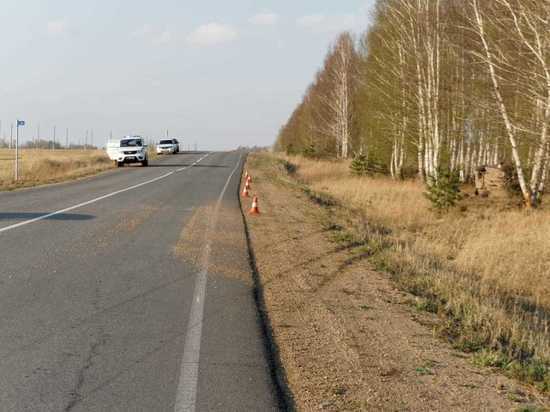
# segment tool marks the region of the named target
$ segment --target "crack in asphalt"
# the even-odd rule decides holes
[[[98,334],[94,341],[91,344],[82,367],[79,369],[74,387],[69,393],[69,402],[63,411],[67,412],[71,411],[83,399],[82,390],[86,377],[86,372],[93,366],[94,360],[99,354],[99,349],[107,343],[107,336],[101,326],[98,330]],[[101,292],[100,290],[100,286],[97,282],[94,288],[94,297],[92,304],[95,311],[100,309],[99,301]]]
[[[65,412],[71,411],[83,398],[81,391],[86,379],[86,372],[93,366],[94,360],[99,354],[100,348],[106,344],[107,340],[107,336],[100,329],[100,337],[91,343],[87,356],[81,368],[79,369],[74,387],[69,393],[70,399],[67,405],[64,409]]]

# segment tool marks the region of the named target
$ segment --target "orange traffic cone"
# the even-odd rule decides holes
[[[247,198],[250,197],[249,194],[249,189],[248,185],[245,185],[244,190],[243,188],[242,196]]]
[[[245,179],[248,180],[249,175],[247,170],[246,169],[244,176]]]
[[[259,215],[260,213],[258,205],[258,197],[256,196],[254,196],[251,209],[250,208],[249,214],[254,214]]]
[[[250,183],[252,179],[250,175],[247,175],[246,179],[248,183],[249,182]]]
[[[251,187],[250,181],[250,176],[249,176],[246,181],[245,183],[245,187],[247,187],[250,191]]]

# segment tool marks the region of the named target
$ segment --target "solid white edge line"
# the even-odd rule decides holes
[[[187,325],[184,348],[176,397],[174,412],[194,412],[196,408],[197,389],[198,385],[200,352],[204,311],[204,307],[206,295],[208,271],[209,260],[211,251],[211,243],[210,236],[216,227],[220,207],[223,199],[231,180],[241,164],[242,154],[241,154],[234,169],[228,178],[219,196],[208,228],[206,234],[206,244],[201,257],[202,270],[196,276],[190,313]]]
[[[211,154],[208,153],[189,166],[172,171],[165,174],[144,182],[119,190],[93,199],[67,208],[39,216],[35,218],[5,227],[0,228],[0,233],[15,229],[26,225],[50,218],[54,216],[78,209],[125,192],[130,191],[166,178],[178,172],[180,172],[195,166]]]

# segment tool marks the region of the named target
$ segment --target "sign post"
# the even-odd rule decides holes
[[[19,178],[19,127],[21,126],[25,126],[25,121],[19,120],[17,120],[16,128],[16,132],[15,153],[15,180],[17,181]]]

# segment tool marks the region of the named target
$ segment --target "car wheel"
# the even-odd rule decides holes
[[[146,160],[142,161],[142,166],[144,167],[148,167],[148,159],[144,159]]]
[[[117,160],[117,167],[124,167],[124,162],[118,162]]]

